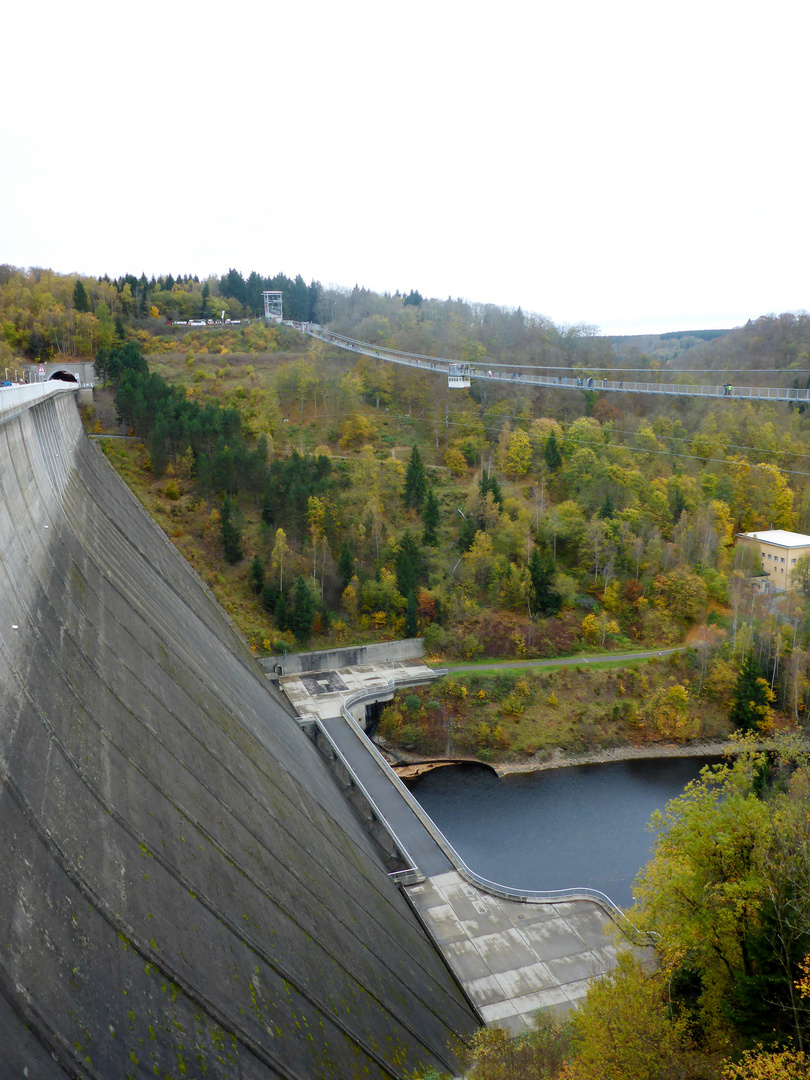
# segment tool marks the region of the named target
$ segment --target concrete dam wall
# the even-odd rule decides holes
[[[71,392],[61,392],[21,411],[0,414],[0,927],[0,1075],[31,1078],[262,1077],[398,1077],[420,1064],[451,1070],[455,1063],[447,1043],[477,1027],[469,1005],[399,892],[315,748],[291,718],[221,609],[83,433]]]

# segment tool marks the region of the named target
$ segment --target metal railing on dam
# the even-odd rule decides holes
[[[375,744],[366,735],[350,710],[359,704],[389,696],[400,686],[419,684],[423,679],[392,680],[387,687],[370,687],[346,697],[341,708],[342,718],[362,744],[365,752],[388,782],[393,800],[403,800],[417,821],[419,833],[426,832],[449,862],[466,880],[484,891],[507,900],[532,903],[559,903],[569,900],[591,901],[601,907],[620,928],[626,937],[635,943],[650,944],[652,939],[638,930],[628,919],[621,907],[603,892],[585,886],[558,890],[524,890],[493,882],[472,870],[386,761]],[[319,729],[328,740],[342,764],[362,793],[366,803],[374,807],[376,816],[407,863],[421,874],[430,873],[409,852],[417,850],[417,834],[409,830],[408,818],[399,816],[400,824],[398,833],[389,823],[385,806],[368,791],[349,755],[341,752],[320,721],[313,718]],[[432,673],[439,678],[447,672],[439,668]],[[408,884],[413,883],[415,878],[409,876]]]
[[[440,357],[403,352],[377,346],[336,333],[316,324],[296,321],[289,324],[303,333],[336,347],[386,362],[449,375],[451,369],[461,369],[464,377],[493,383],[542,387],[561,391],[583,390],[714,399],[718,398],[799,404],[810,402],[810,390],[787,387],[767,387],[701,384],[685,382],[664,382],[654,379],[631,379],[567,375],[550,375],[536,374],[516,365],[468,363]]]

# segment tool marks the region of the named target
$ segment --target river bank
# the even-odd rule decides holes
[[[602,749],[575,756],[567,755],[557,749],[547,761],[537,762],[491,763],[498,776],[519,773],[529,773],[572,766],[605,763],[616,761],[645,760],[664,758],[713,757],[738,754],[740,749],[737,743],[727,740],[686,744],[650,744],[638,746],[632,745]]]
[[[568,755],[556,748],[549,759],[541,761],[497,762],[483,762],[473,757],[430,758],[399,749],[395,750],[383,740],[375,740],[379,748],[400,777],[404,779],[413,779],[428,772],[451,765],[470,763],[478,764],[492,770],[499,776],[530,773],[567,768],[574,766],[624,761],[696,757],[718,757],[737,754],[741,748],[736,742],[726,740],[721,741],[667,744],[628,745],[601,749],[578,755]]]

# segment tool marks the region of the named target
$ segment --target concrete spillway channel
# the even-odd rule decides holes
[[[314,747],[266,680],[228,618],[83,434],[72,393],[64,391],[22,408],[0,399],[0,899],[0,1071],[4,1076],[121,1078],[130,1077],[398,1077],[420,1064],[452,1071],[457,1063],[447,1044],[470,1036],[478,1020]]]

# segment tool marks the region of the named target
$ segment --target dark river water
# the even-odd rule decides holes
[[[499,884],[519,889],[542,890],[584,887],[599,889],[624,908],[632,903],[632,881],[649,857],[655,836],[647,826],[654,810],[661,809],[695,777],[703,766],[720,759],[689,758],[661,759],[569,767],[497,778],[489,769],[463,765],[437,769],[413,782],[411,791],[470,868],[480,875]]]

